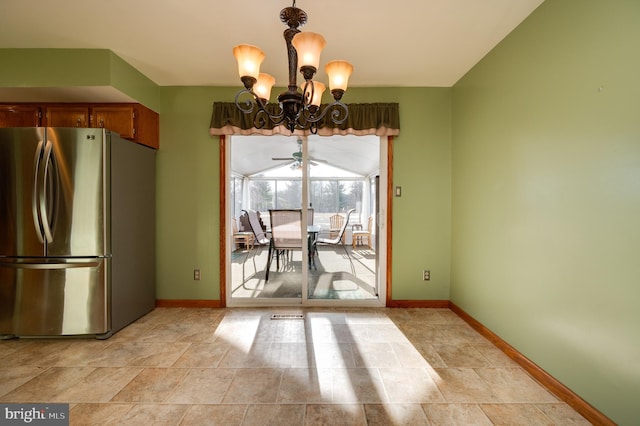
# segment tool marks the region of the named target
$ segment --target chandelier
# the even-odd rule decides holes
[[[265,57],[264,53],[255,46],[243,44],[234,47],[233,52],[238,64],[239,75],[244,87],[235,97],[235,103],[238,109],[246,114],[252,114],[255,110],[254,123],[255,128],[262,128],[269,122],[275,126],[283,125],[293,133],[297,129],[317,134],[317,123],[329,113],[329,118],[336,124],[344,123],[348,116],[348,107],[340,101],[347,88],[348,80],[354,68],[348,61],[336,60],[326,63],[325,70],[329,79],[330,90],[334,101],[321,109],[321,99],[326,87],[323,83],[312,80],[318,69],[320,54],[326,43],[322,35],[310,32],[302,32],[298,29],[307,22],[307,13],[296,7],[296,0],[291,7],[286,7],[280,13],[280,20],[288,26],[284,33],[284,38],[287,46],[289,79],[288,88],[278,96],[278,107],[268,107],[271,89],[275,83],[275,78],[268,74],[260,73],[260,66]],[[298,87],[296,74],[299,69],[305,81]],[[248,94],[250,99],[242,101]]]

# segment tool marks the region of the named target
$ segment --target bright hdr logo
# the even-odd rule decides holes
[[[0,425],[22,425],[26,424],[45,425],[69,425],[69,404],[2,404],[1,407]]]

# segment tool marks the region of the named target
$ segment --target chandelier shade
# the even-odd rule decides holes
[[[245,44],[239,45],[233,48],[233,53],[237,61],[239,75],[244,87],[236,96],[235,103],[238,109],[245,114],[253,114],[255,128],[263,128],[268,122],[272,125],[283,125],[291,131],[300,130],[308,131],[313,134],[317,133],[317,123],[326,116],[337,125],[344,123],[348,116],[348,107],[340,101],[347,88],[348,81],[354,67],[346,61],[333,61],[328,63],[326,69],[329,79],[329,83],[334,101],[321,108],[325,85],[313,79],[319,67],[320,55],[326,44],[324,37],[318,33],[300,31],[299,27],[305,24],[307,20],[306,12],[296,7],[294,0],[292,7],[285,7],[280,13],[280,20],[289,27],[283,32],[287,49],[289,78],[287,90],[279,94],[277,101],[279,110],[275,112],[273,108],[266,108],[269,101],[271,89],[276,81],[268,74],[260,73],[260,67],[265,57],[264,53],[257,47]],[[304,82],[298,88],[296,72],[303,74]]]
[[[238,72],[241,78],[251,77],[257,80],[259,76],[261,64],[265,58],[265,55],[263,51],[256,47],[251,45],[244,44],[233,47],[233,52],[238,64]]]
[[[323,36],[319,34],[311,32],[301,32],[293,36],[292,43],[298,54],[298,64],[301,70],[305,67],[309,66],[314,68],[314,70],[318,70],[320,59],[320,55],[326,44],[326,42]]]
[[[326,64],[325,71],[329,78],[329,86],[331,91],[338,90],[343,92],[347,89],[349,77],[353,71],[353,67],[348,61],[336,60]]]
[[[254,88],[256,95],[260,98],[266,103],[270,96],[271,90],[275,82],[275,78],[268,74],[264,73],[260,73]]]

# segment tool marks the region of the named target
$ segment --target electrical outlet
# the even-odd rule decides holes
[[[193,279],[196,280],[200,280],[201,278],[201,273],[200,269],[194,269]]]
[[[425,281],[429,281],[430,279],[430,270],[423,270],[423,280]]]

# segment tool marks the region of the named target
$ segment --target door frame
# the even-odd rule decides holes
[[[226,135],[219,135],[219,196],[220,204],[219,219],[220,241],[219,251],[220,289],[219,307],[227,307],[227,280],[229,273],[229,254],[227,249],[228,231],[227,197],[228,191],[227,179],[229,166],[227,152],[229,148],[229,141]],[[392,288],[392,252],[393,184],[393,149],[394,141],[393,136],[387,136],[387,154],[386,163],[387,181],[386,185],[387,191],[384,199],[381,193],[380,201],[386,200],[386,217],[382,218],[385,222],[386,237],[385,266],[385,295],[384,306],[389,307],[392,300],[391,294]]]

